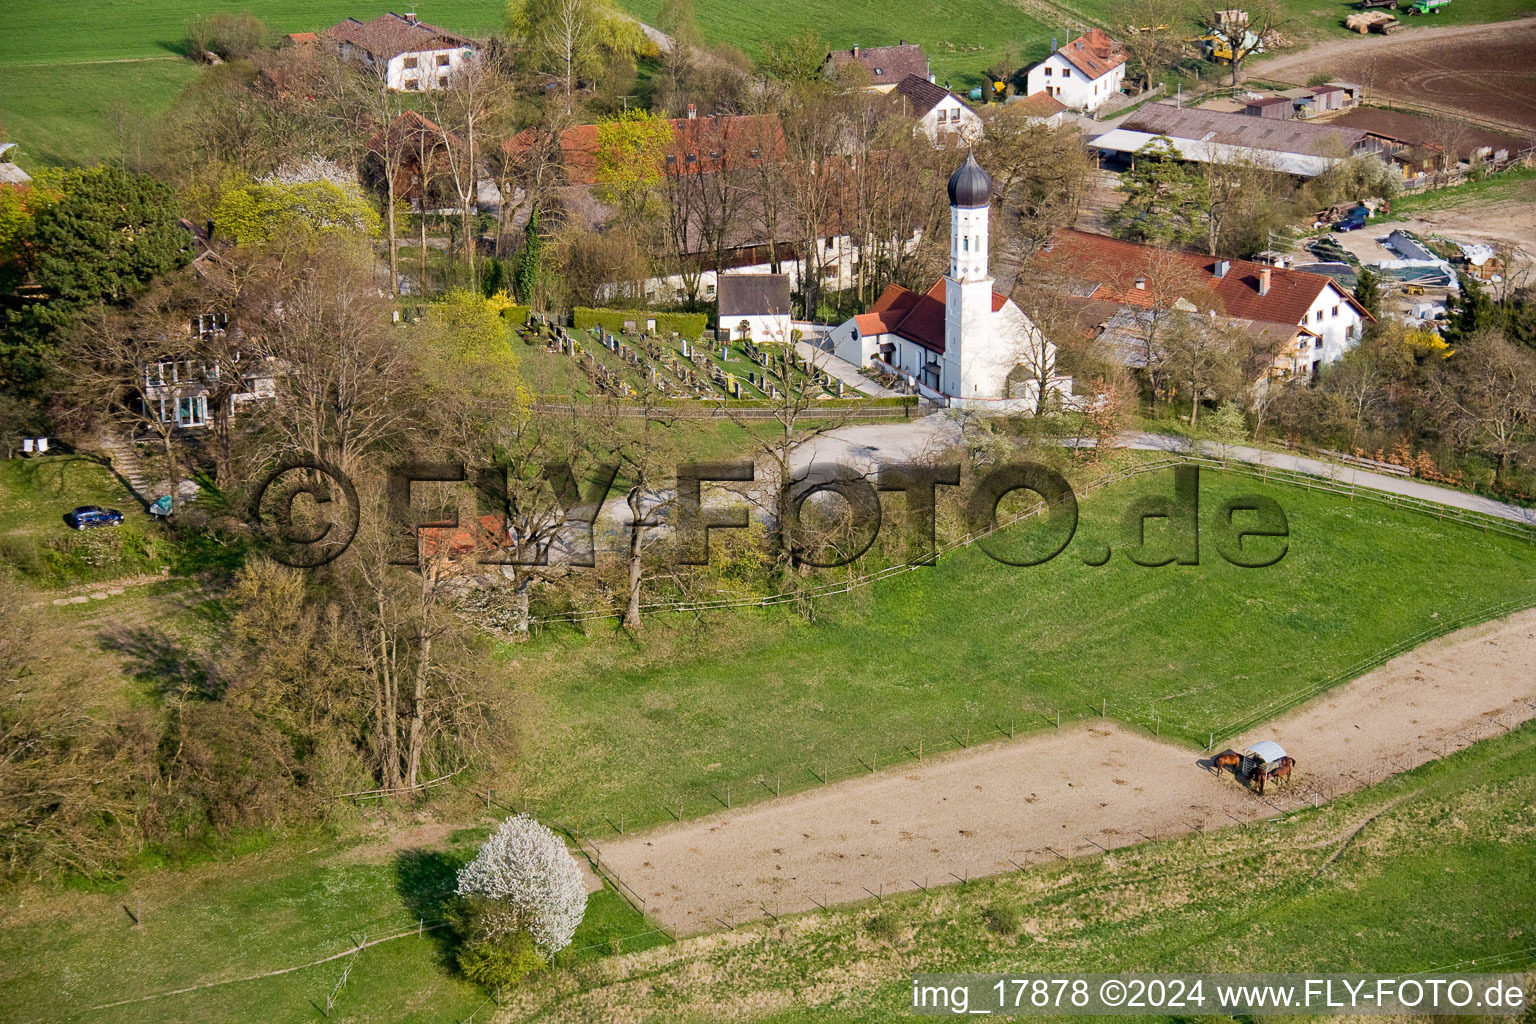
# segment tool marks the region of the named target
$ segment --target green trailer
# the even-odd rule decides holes
[[[1426,15],[1435,13],[1450,4],[1452,0],[1412,0],[1406,4],[1406,12],[1411,15]]]

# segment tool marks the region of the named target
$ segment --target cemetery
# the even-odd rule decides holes
[[[771,401],[782,398],[787,388],[799,392],[809,386],[820,400],[874,399],[825,372],[790,346],[780,343],[755,343],[749,337],[730,342],[709,340],[708,335],[693,341],[673,330],[669,335],[644,329],[637,321],[625,320],[618,332],[605,326],[570,327],[535,313],[517,331],[524,344],[541,357],[568,361],[577,373],[567,375],[577,395],[637,400],[648,393],[663,400],[713,401]]]

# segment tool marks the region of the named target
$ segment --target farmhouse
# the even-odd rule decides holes
[[[942,136],[955,137],[968,144],[973,144],[980,139],[982,132],[982,119],[970,106],[949,90],[915,75],[907,75],[897,86],[895,91],[902,99],[905,111],[916,119],[921,130],[936,144]]]
[[[1420,172],[1449,169],[1459,163],[1506,162],[1528,144],[1517,137],[1486,129],[1452,118],[1434,117],[1372,107],[1357,107],[1334,118],[1330,124],[1364,132],[1401,166],[1406,179]]]
[[[1240,113],[1152,104],[1135,113],[1118,127],[1087,143],[1103,157],[1129,163],[1137,152],[1158,137],[1166,137],[1182,159],[1201,163],[1240,162],[1273,169],[1299,177],[1315,177],[1347,157],[1380,154],[1384,147],[1361,129],[1280,118],[1246,116]]]
[[[1039,407],[1042,389],[1064,396],[1071,393],[1071,380],[1054,376],[1055,350],[1013,300],[994,291],[989,269],[989,216],[993,181],[970,155],[947,182],[951,214],[951,256],[949,273],[925,293],[917,293],[894,283],[888,286],[868,313],[857,315],[831,331],[830,338],[837,356],[852,363],[899,373],[913,381],[924,395],[954,407],[1003,412],[1032,411]]]
[[[387,88],[399,91],[421,91],[446,87],[452,74],[477,55],[477,50],[469,39],[435,26],[420,22],[414,14],[386,13],[366,23],[350,17],[327,30],[325,34],[338,48],[343,57],[356,60],[384,78]]]
[[[1059,100],[1043,91],[1023,96],[1012,96],[1007,99],[1007,105],[1016,105],[1022,110],[1030,123],[1041,123],[1054,127],[1062,123],[1065,118],[1068,108]]]
[[[1026,73],[1026,95],[1043,92],[1068,107],[1088,111],[1095,110],[1120,92],[1123,81],[1126,56],[1122,45],[1096,27],[1054,52]]]
[[[867,73],[869,81],[863,88],[884,93],[892,91],[910,74],[928,82],[933,81],[928,59],[920,46],[902,41],[898,45],[867,48],[856,45],[847,50],[836,50],[829,53],[823,66],[826,74],[833,77],[840,77],[853,68],[861,69],[860,77]]]
[[[1147,318],[1176,313],[1217,317],[1250,333],[1274,373],[1313,377],[1323,365],[1334,362],[1357,344],[1370,317],[1331,277],[1249,261],[1220,259],[1196,253],[1166,250],[1071,229],[1055,232],[1035,267],[1048,283],[1074,297],[1088,315],[1089,327],[1130,365],[1144,364],[1145,358],[1122,343]]]
[[[758,342],[788,342],[791,338],[791,290],[789,274],[776,274],[725,273],[718,277],[718,323],[722,340],[752,339]]]

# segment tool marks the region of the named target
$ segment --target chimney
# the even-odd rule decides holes
[[[696,104],[691,103],[687,105],[687,119],[692,120],[697,118],[697,111]]]
[[[860,46],[856,44],[852,47],[851,52],[853,59],[858,59],[860,55]]]
[[[406,12],[403,16],[407,22],[414,25],[418,23],[418,15],[414,12]]]
[[[904,38],[899,40],[899,45],[901,46],[905,46],[906,42]]]
[[[1218,279],[1224,279],[1230,268],[1230,262],[1226,260],[1218,260],[1214,266],[1214,276]]]
[[[1270,290],[1272,272],[1272,268],[1266,266],[1260,270],[1258,291],[1261,296],[1267,295]]]
[[[1051,42],[1051,53],[1057,52],[1058,48],[1058,41],[1056,37],[1052,37]]]

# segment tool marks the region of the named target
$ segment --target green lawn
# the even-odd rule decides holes
[[[496,790],[552,819],[590,824],[625,813],[631,828],[684,797],[689,815],[707,812],[729,779],[737,802],[767,793],[744,791],[744,776],[804,786],[816,770],[897,761],[904,747],[995,739],[1011,723],[1038,729],[1055,710],[1084,717],[1106,696],[1111,714],[1164,714],[1164,732],[1196,739],[1274,695],[1321,678],[1408,635],[1504,599],[1536,600],[1530,547],[1416,514],[1214,472],[1203,474],[1202,509],[1235,492],[1263,492],[1284,507],[1292,530],[1288,556],[1271,569],[1237,570],[1214,555],[1208,518],[1200,566],[1142,569],[1117,556],[1100,569],[1083,564],[1096,546],[1122,544],[1118,518],[1133,498],[1172,487],[1162,471],[1084,498],[1079,535],[1058,560],[1032,570],[1000,566],[973,549],[849,596],[819,601],[814,621],[775,611],[654,620],[636,641],[599,626],[587,637],[555,628],[505,657],[507,683],[526,692],[531,720],[518,751],[520,792]],[[1410,969],[1529,946],[1536,860],[1531,843],[1536,728],[1530,727],[1284,825],[1148,846],[883,905],[900,918],[900,965],[866,929],[870,908],[848,908],[791,923],[772,945],[701,940],[633,962],[608,956],[665,941],[612,892],[597,896],[567,961],[604,960],[536,983],[519,997],[528,1012],[596,999],[591,1021],[634,999],[657,1005],[655,1020],[715,1020],[713,980],[735,974],[764,1014],[797,1006],[802,993],[837,992],[833,1018],[888,1020],[913,963],[974,971],[1009,967],[1234,969],[1257,943],[1277,947],[1269,966]],[[21,1021],[314,1020],[346,960],[97,1012],[98,1004],[298,965],[436,919],[453,872],[484,834],[479,826],[397,845],[256,837],[261,849],[180,870],[144,871],[106,892],[12,891],[0,940],[0,1018]],[[354,1021],[463,1020],[486,996],[451,973],[445,941],[430,932],[381,944],[359,955],[331,1019]],[[1041,941],[1004,939],[979,925],[983,908],[1015,903]],[[1383,811],[1354,844],[1342,845],[1351,826]]]
[[[1507,170],[1472,182],[1434,191],[1402,196],[1393,200],[1391,214],[1372,218],[1372,222],[1400,219],[1402,215],[1510,201],[1536,202],[1536,168],[1512,167]]]
[[[598,622],[584,638],[572,627],[552,626],[529,644],[506,651],[507,679],[540,711],[530,719],[514,784],[537,812],[595,832],[676,816],[703,814],[724,804],[768,796],[774,786],[796,788],[911,758],[921,740],[929,752],[1047,726],[1059,710],[1065,720],[1094,715],[1105,700],[1110,714],[1198,744],[1276,697],[1328,679],[1354,663],[1437,624],[1512,599],[1536,603],[1536,567],[1529,545],[1404,511],[1208,471],[1202,477],[1203,544],[1201,565],[1143,568],[1117,554],[1102,568],[1084,565],[1084,556],[1121,542],[1121,512],[1138,494],[1173,491],[1166,469],[1084,498],[1077,537],[1061,557],[1034,569],[1001,565],[974,548],[864,589],[816,602],[814,622],[779,608],[653,618],[638,639]],[[1271,496],[1286,510],[1291,533],[1289,554],[1273,568],[1239,569],[1218,557],[1211,542],[1212,518],[1221,497],[1250,491]]]
[[[7,13],[8,32],[0,42],[0,65],[60,64],[183,54],[186,24],[197,15],[228,11],[255,14],[270,29],[280,33],[320,30],[350,16],[364,21],[386,12],[414,9],[425,21],[470,34],[488,34],[502,24],[505,6],[495,0],[436,0],[420,6],[364,0],[228,0],[167,0],[149,5],[124,0],[78,0],[65,8],[47,4],[21,5]]]
[[[19,142],[17,157],[24,167],[81,165],[126,155],[183,87],[198,74],[198,66],[183,58],[186,23],[195,15],[226,11],[252,12],[277,33],[323,29],[349,16],[366,20],[402,5],[338,0],[243,0],[227,3],[187,0],[142,4],[119,0],[82,0],[64,7],[51,4],[20,4],[7,12],[7,29],[0,41],[0,139]],[[422,19],[477,36],[495,31],[503,21],[504,5],[494,0],[441,0],[418,9]]]
[[[64,65],[45,67],[24,67],[0,64],[0,118],[6,140],[18,142],[17,158],[24,167],[89,165],[103,159],[132,155],[145,142],[157,114],[169,106],[182,87],[198,74],[197,66],[181,59],[153,59],[133,63]]]
[[[347,965],[346,958],[275,976],[209,987],[195,992],[93,1012],[92,1007],[212,981],[236,979],[305,963],[439,920],[457,870],[473,853],[486,830],[467,829],[425,847],[400,850],[348,847],[321,840],[281,846],[233,864],[207,865],[184,872],[150,874],[111,892],[53,893],[18,917],[7,907],[8,926],[0,932],[0,1017],[9,1021],[313,1021]],[[486,1000],[486,992],[453,974],[447,932],[427,931],[370,947],[359,955],[329,1019],[350,1022],[451,1022],[461,1020]],[[559,965],[569,967],[620,952],[641,950],[667,941],[610,888],[590,896],[587,914]],[[136,928],[129,911],[143,919]]]
[[[1111,853],[937,890],[740,927],[728,939],[701,937],[645,957],[619,959],[601,978],[548,977],[522,991],[511,1019],[593,1021],[617,1018],[699,1024],[726,1018],[797,1024],[832,1021],[877,1024],[906,1017],[914,972],[1417,972],[1478,958],[1466,971],[1523,971],[1536,961],[1536,843],[1536,724],[1522,728],[1329,805],[1264,825],[1119,849]],[[1148,1019],[1219,1022],[1231,1017],[1186,1016]],[[1017,927],[997,929],[1010,913]]]

